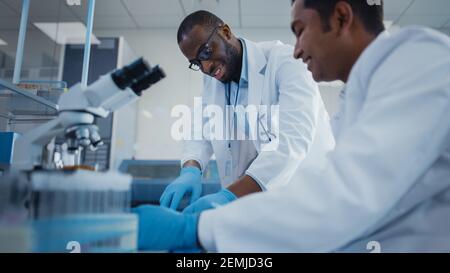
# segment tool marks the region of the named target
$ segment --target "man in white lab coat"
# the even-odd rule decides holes
[[[299,165],[320,164],[320,160],[326,153],[334,148],[334,141],[328,115],[326,111],[317,86],[305,65],[295,60],[292,56],[293,47],[276,41],[256,43],[246,39],[235,37],[227,24],[209,11],[197,11],[186,17],[180,25],[177,36],[179,47],[190,63],[189,68],[202,71],[205,75],[200,116],[213,104],[225,113],[227,107],[232,112],[228,119],[215,124],[206,118],[203,124],[194,124],[193,139],[185,141],[181,164],[183,168],[180,177],[170,184],[161,196],[160,202],[162,206],[177,209],[183,196],[191,194],[190,205],[183,212],[198,212],[233,201],[238,197],[280,186],[286,183]],[[214,153],[223,190],[200,198],[201,190],[201,175]],[[226,134],[218,136],[217,130]],[[194,137],[200,134],[200,140]]]
[[[373,247],[382,252],[450,252],[450,38],[430,29],[409,27],[392,34],[383,30],[382,5],[369,5],[359,0],[296,0],[293,5],[292,30],[297,38],[294,56],[306,62],[316,80],[343,80],[346,84],[336,130],[336,149],[328,154],[324,168],[301,170],[295,180],[302,180],[273,191],[251,195],[223,207],[198,214],[182,214],[149,206],[136,209],[140,219],[139,247],[146,249],[173,249],[200,246],[209,251],[232,252],[326,252],[335,251],[368,252],[367,247]],[[179,235],[172,239],[175,232]]]

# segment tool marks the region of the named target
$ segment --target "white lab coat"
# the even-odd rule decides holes
[[[293,57],[293,47],[276,41],[257,43],[244,39],[247,51],[248,65],[248,105],[266,105],[270,111],[270,105],[279,105],[279,116],[272,117],[272,133],[278,136],[276,140],[278,145],[276,149],[262,149],[263,145],[271,145],[264,142],[268,137],[265,133],[261,126],[269,123],[265,121],[255,124],[249,124],[251,134],[256,131],[259,136],[253,143],[258,154],[253,162],[238,162],[248,168],[246,173],[256,180],[263,190],[286,184],[300,163],[307,165],[318,161],[314,158],[320,158],[334,147],[334,139],[329,121],[329,117],[326,111],[316,83],[314,81],[311,74],[303,63],[296,61]],[[218,140],[196,140],[185,142],[181,164],[189,160],[198,160],[203,170],[213,154],[215,155],[223,187],[228,185],[225,181],[225,167],[227,155],[228,141]],[[216,105],[223,108],[226,104],[224,84],[211,77],[204,76],[203,106]],[[303,160],[309,152],[308,161]],[[262,119],[268,115],[261,114]],[[275,131],[279,127],[279,134]]]
[[[313,170],[303,170],[286,187],[264,193],[250,195],[218,209],[206,211],[201,214],[199,224],[200,240],[212,250],[223,252],[323,252],[336,251],[369,252],[366,248],[371,240],[381,246],[381,252],[450,252],[450,39],[446,36],[431,30],[418,28],[405,28],[394,34],[383,33],[364,51],[353,68],[346,87],[345,100],[337,128],[336,149],[328,154],[326,167]]]

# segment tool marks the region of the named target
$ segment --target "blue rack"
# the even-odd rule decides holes
[[[164,190],[171,182],[177,178],[180,172],[180,160],[124,160],[119,167],[119,171],[129,174],[133,177],[132,184],[132,205],[134,206],[142,204],[159,204],[159,199]],[[217,166],[215,161],[211,161],[206,168],[202,179],[203,195],[214,193],[221,189],[220,179],[217,170]],[[187,205],[189,199],[185,198],[181,203],[181,209]]]

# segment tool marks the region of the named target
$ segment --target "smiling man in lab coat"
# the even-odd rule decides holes
[[[160,199],[161,206],[177,209],[183,197],[190,194],[190,205],[183,212],[198,212],[231,202],[241,196],[281,186],[287,182],[299,165],[320,164],[319,159],[334,148],[334,140],[328,116],[317,86],[305,65],[295,60],[292,56],[293,47],[277,41],[255,43],[243,38],[237,38],[231,31],[230,27],[215,15],[207,11],[196,11],[186,17],[180,25],[177,38],[180,49],[189,62],[189,69],[204,72],[204,89],[202,97],[204,110],[199,111],[201,115],[211,104],[226,112],[227,108],[233,110],[228,120],[214,126],[208,120],[204,123],[206,128],[219,126],[226,135],[221,138],[211,132],[212,137],[185,140],[181,164],[183,168],[179,177],[166,188]],[[223,190],[200,198],[202,186],[201,175],[213,154],[215,155]],[[205,130],[203,124],[195,124],[202,131],[200,137]],[[239,107],[250,111],[239,111]]]
[[[146,206],[135,209],[140,218],[139,247],[145,249],[182,249],[197,246],[209,251],[232,252],[329,252],[333,251],[368,252],[367,246],[378,245],[381,252],[450,252],[450,38],[433,30],[410,26],[393,33],[383,31],[383,5],[370,5],[360,0],[297,0],[293,3],[292,30],[296,37],[294,56],[306,62],[316,80],[329,81],[339,79],[346,83],[342,96],[343,100],[336,126],[336,148],[328,154],[323,168],[301,170],[293,179],[301,179],[302,183],[290,183],[284,188],[248,196],[223,207],[198,214],[182,214],[159,207]]]

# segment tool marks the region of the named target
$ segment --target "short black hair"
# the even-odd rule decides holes
[[[187,16],[181,23],[178,29],[177,37],[178,45],[181,41],[183,35],[189,32],[197,25],[199,25],[211,30],[220,25],[223,25],[224,23],[222,19],[210,12],[203,10],[198,11],[194,12]]]
[[[370,4],[368,0],[304,0],[304,7],[316,10],[319,14],[323,23],[323,27],[325,31],[329,31],[331,27],[329,21],[332,13],[337,3],[341,1],[347,2],[351,6],[354,13],[361,21],[367,31],[373,34],[377,35],[386,29],[383,22],[384,16],[384,2],[385,1],[381,0],[377,3]],[[292,4],[296,1],[292,0]]]

